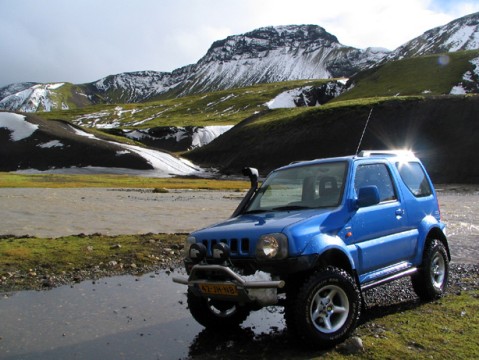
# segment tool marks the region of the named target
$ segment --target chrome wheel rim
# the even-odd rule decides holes
[[[220,304],[216,303],[210,299],[208,299],[208,307],[211,313],[212,313],[216,316],[225,318],[230,316],[234,314],[235,313],[237,309],[236,305],[232,304],[229,304],[229,306],[226,306],[220,303]]]
[[[431,278],[432,283],[434,287],[440,289],[443,285],[445,277],[446,269],[445,261],[443,256],[439,253],[436,253],[433,258],[431,264],[430,270]]]
[[[314,296],[310,308],[310,316],[312,323],[317,330],[323,333],[332,333],[338,331],[345,323],[348,317],[350,306],[348,297],[343,289],[334,285],[328,285],[321,288]]]

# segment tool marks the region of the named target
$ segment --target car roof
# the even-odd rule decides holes
[[[351,161],[361,159],[383,159],[391,161],[392,160],[396,161],[399,160],[403,161],[406,160],[419,160],[412,151],[408,150],[364,150],[356,155],[337,157],[323,158],[311,160],[293,162],[288,165],[279,168],[275,170],[278,170],[300,166],[310,165],[328,162]]]

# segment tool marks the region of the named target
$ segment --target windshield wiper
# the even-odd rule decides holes
[[[255,214],[267,212],[269,210],[260,209],[257,209],[253,210],[246,211],[242,214]]]
[[[302,209],[310,209],[310,207],[295,205],[288,205],[284,206],[278,207],[272,209],[272,210],[279,211],[299,210]]]

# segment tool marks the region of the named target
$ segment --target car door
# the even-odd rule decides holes
[[[357,269],[360,275],[376,271],[412,258],[415,246],[414,239],[414,232],[408,231],[406,215],[397,186],[391,174],[391,170],[388,163],[377,163],[359,164],[355,169],[354,180],[354,187],[356,194],[361,187],[374,185],[379,189],[380,203],[367,207],[359,208],[354,214],[350,222],[348,243],[356,247],[358,260]]]

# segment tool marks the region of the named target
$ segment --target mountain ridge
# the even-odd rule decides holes
[[[304,79],[347,77],[385,62],[442,51],[454,51],[479,47],[479,13],[474,13],[454,20],[443,26],[432,29],[406,43],[392,52],[379,48],[358,49],[341,44],[336,37],[318,25],[289,25],[259,28],[243,34],[229,36],[213,43],[205,54],[197,63],[184,66],[170,72],[140,71],[111,75],[93,82],[84,84],[66,84],[55,89],[48,88],[50,84],[28,83],[10,84],[0,89],[0,109],[25,112],[48,111],[52,109],[72,109],[97,104],[136,103],[247,86],[254,84]],[[39,88],[43,90],[42,94],[36,96],[32,95]]]
[[[428,30],[421,35],[400,46],[385,57],[386,61],[397,60],[407,57],[419,56],[428,54],[432,54],[454,52],[465,50],[479,49],[479,13],[474,13],[454,20],[444,25]]]

